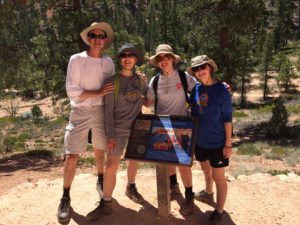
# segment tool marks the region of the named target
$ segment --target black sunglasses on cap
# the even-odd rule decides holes
[[[207,64],[204,64],[199,66],[193,67],[192,66],[192,71],[195,72],[202,70],[204,70],[207,66]]]
[[[98,35],[94,33],[88,33],[87,36],[92,39],[102,39],[100,40],[107,38],[107,35],[105,34],[98,34]]]

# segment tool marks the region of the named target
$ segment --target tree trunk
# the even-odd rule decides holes
[[[220,26],[220,27],[218,31],[219,44],[223,61],[224,69],[224,79],[227,83],[232,84],[232,78],[230,73],[229,62],[229,56],[226,50],[224,52],[223,50],[227,48],[228,48],[229,42],[229,38],[227,25],[226,22],[228,21],[223,21],[222,25],[221,23]],[[228,6],[230,2],[230,0],[223,0],[218,4],[217,9],[218,13],[221,15],[225,15],[228,8]]]
[[[300,0],[298,0],[298,38],[300,38]]]
[[[268,93],[268,89],[267,91],[268,87],[267,85],[268,83],[268,61],[265,68],[265,70],[264,75],[265,73],[264,80],[264,84],[263,95],[263,99],[266,100]]]

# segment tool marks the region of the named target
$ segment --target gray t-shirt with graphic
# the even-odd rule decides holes
[[[135,74],[131,75],[133,76],[127,77],[121,75],[117,75],[118,83],[114,77],[109,82],[114,83],[115,87],[115,91],[105,96],[105,114],[106,132],[106,136],[109,138],[114,137],[115,132],[114,128],[121,129],[130,129],[132,122],[141,111],[142,107],[142,96],[145,96],[147,92],[147,84],[143,81]],[[116,92],[117,92],[117,96],[115,97]]]
[[[179,75],[178,70],[174,70],[173,73],[167,76],[161,74],[158,81],[157,90],[157,102],[156,115],[179,115],[184,116],[188,115],[185,95],[181,81]],[[155,96],[153,88],[153,83],[155,76],[150,80],[149,87],[147,93],[147,98],[155,102]],[[188,87],[188,91],[191,91],[197,83],[194,77],[187,74],[186,75]]]

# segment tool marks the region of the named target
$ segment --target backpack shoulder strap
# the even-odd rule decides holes
[[[114,99],[116,99],[118,95],[120,83],[119,85],[120,82],[119,79],[119,75],[117,74],[115,74],[113,78],[114,84]]]
[[[183,89],[185,93],[186,101],[189,102],[188,91],[188,85],[186,75],[184,71],[178,70],[179,75]]]
[[[155,97],[154,111],[156,114],[157,103],[158,99],[157,98],[157,94],[158,82],[160,75],[161,74],[157,74],[156,76],[155,74],[155,77],[153,81],[153,89]]]

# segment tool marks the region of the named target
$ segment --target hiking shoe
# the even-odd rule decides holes
[[[193,213],[194,207],[194,192],[190,193],[186,193],[185,196],[185,202],[181,209],[182,214],[185,215],[191,215]]]
[[[223,218],[224,212],[222,213],[220,213],[215,209],[212,213],[209,219],[209,221],[208,225],[221,225],[223,221]]]
[[[171,198],[173,198],[177,195],[181,193],[180,190],[178,182],[177,184],[171,184],[170,187],[170,194]]]
[[[92,211],[87,214],[86,219],[86,220],[90,222],[91,221],[95,221],[101,218],[102,216],[110,214],[113,212],[112,205],[112,201],[104,201],[104,199],[101,199],[98,203],[97,201],[98,206]]]
[[[59,208],[58,206],[57,218],[59,223],[62,223],[70,221],[70,198],[64,197],[62,197],[60,201]]]
[[[202,202],[209,204],[213,204],[214,202],[214,200],[213,193],[210,194],[205,191],[206,190],[202,190],[202,191],[196,193],[195,195],[195,199],[196,199]]]
[[[100,200],[103,196],[103,180],[101,180],[97,179],[96,188],[97,192],[98,192]]]
[[[139,194],[135,185],[136,184],[132,185],[131,185],[128,183],[126,187],[126,190],[125,195],[129,197],[129,199],[130,199],[134,202],[139,204],[143,202],[144,200],[144,199],[141,194]]]

